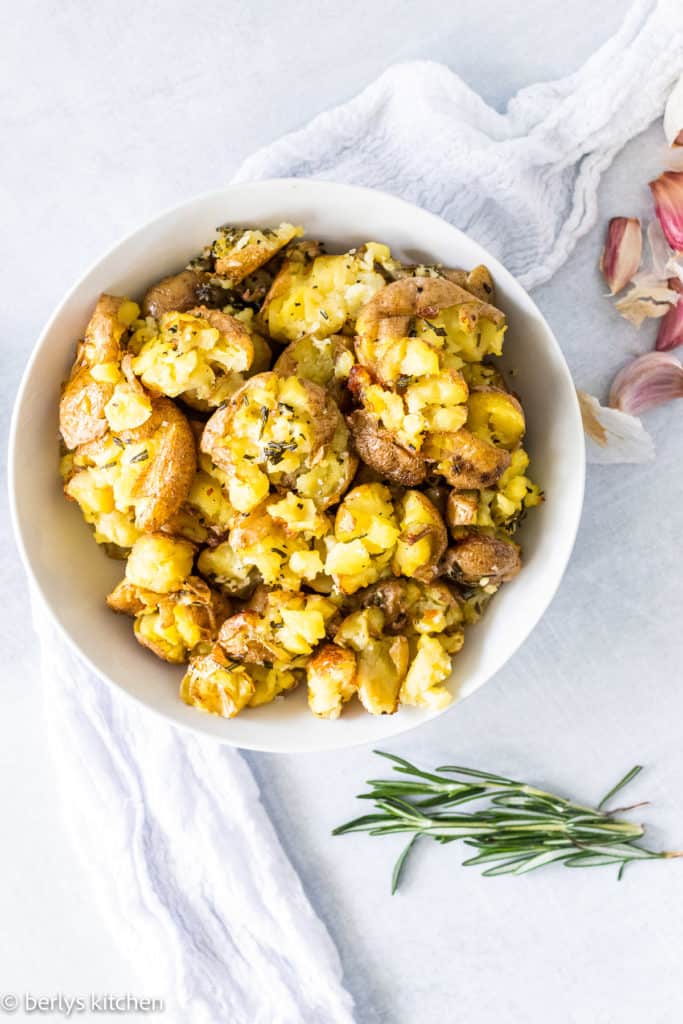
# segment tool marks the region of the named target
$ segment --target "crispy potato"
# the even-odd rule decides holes
[[[414,578],[428,582],[436,575],[438,565],[447,547],[447,533],[445,525],[438,511],[426,495],[416,490],[408,490],[396,503],[397,515],[401,532],[397,542],[392,562],[392,570],[394,574]]]
[[[234,552],[229,542],[223,542],[214,547],[206,547],[200,553],[197,564],[198,571],[215,586],[223,592],[235,597],[241,598],[248,597],[261,579],[254,564],[245,564],[240,556]]]
[[[439,580],[428,583],[403,578],[380,581],[357,595],[361,608],[381,608],[384,618],[382,630],[389,635],[405,635],[410,638],[422,635],[440,635],[446,649],[455,654],[462,644],[463,611],[460,601],[449,587]]]
[[[173,663],[184,663],[193,654],[206,653],[215,642],[220,624],[231,611],[229,603],[198,577],[187,575],[175,583],[174,590],[156,591],[138,584],[128,575],[107,598],[107,604],[115,611],[134,617],[134,633],[137,640],[163,660]],[[168,573],[159,575],[151,575],[165,584]]]
[[[356,693],[356,657],[353,651],[333,643],[329,643],[322,646],[309,661],[307,667],[308,708],[318,717],[330,719],[337,719],[341,713],[342,707]]]
[[[399,693],[400,704],[414,706],[437,712],[448,706],[452,701],[453,697],[443,684],[450,677],[452,669],[451,658],[443,646],[439,638],[422,634],[417,642],[416,649]]]
[[[295,688],[304,678],[303,671],[291,669],[287,666],[276,664],[271,666],[253,665],[246,666],[254,683],[255,688],[254,693],[249,701],[249,707],[257,707],[271,702],[281,695]]]
[[[159,321],[158,332],[150,335],[148,325],[143,329],[145,338],[132,362],[132,369],[151,392],[173,398],[182,397],[185,402],[200,409],[209,409],[217,406],[237,390],[244,381],[243,375],[251,367],[254,357],[254,345],[248,330],[239,320],[221,311],[200,306],[185,312],[170,312],[163,314]],[[132,340],[134,346],[137,340],[135,335]]]
[[[408,452],[421,453],[433,438],[456,432],[465,424],[468,414],[467,405],[468,389],[463,377],[457,370],[446,369],[434,375],[417,379],[409,378],[395,389],[374,384],[369,373],[364,367],[354,366],[349,377],[349,389],[362,403],[364,410],[373,417],[379,428],[388,432],[390,438]]]
[[[367,484],[356,487],[347,494],[339,506],[335,517],[334,536],[326,538],[327,556],[325,562],[325,572],[332,577],[338,589],[345,594],[351,594],[391,573],[391,561],[401,532],[394,511],[389,489],[381,484]]]
[[[357,666],[355,680],[358,696],[366,710],[372,714],[394,714],[398,707],[400,689],[407,672],[409,661],[409,643],[404,636],[383,636],[384,615],[379,608],[371,607],[352,613],[342,623],[335,635],[335,644],[349,648],[356,653]]]
[[[142,312],[145,317],[150,316],[158,320],[165,314],[172,312],[186,312],[199,305],[220,305],[224,295],[223,289],[212,285],[210,275],[206,272],[187,269],[180,273],[163,278],[148,289],[142,301]]]
[[[313,255],[309,249],[296,249],[283,264],[261,309],[260,316],[268,335],[280,341],[291,342],[311,333],[320,338],[339,333],[350,333],[359,311],[377,291],[385,286],[384,276],[375,268],[378,258],[389,251],[386,246],[369,243],[360,249],[341,255]]]
[[[451,486],[459,490],[475,490],[494,486],[511,463],[510,453],[475,435],[465,427],[454,433],[433,435],[425,446],[425,457],[436,464],[436,469]]]
[[[133,546],[126,567],[126,579],[135,586],[157,593],[168,593],[179,590],[191,573],[194,559],[195,550],[192,544],[182,539],[168,537],[162,534],[146,534],[139,537]]]
[[[260,608],[249,607],[225,620],[220,631],[218,641],[225,653],[236,660],[257,664],[268,664],[276,662],[284,666],[302,667],[306,658],[326,636],[338,613],[335,603],[318,594],[297,594],[286,591],[270,590]]]
[[[346,382],[354,362],[352,341],[344,335],[333,335],[320,339],[310,335],[306,335],[298,340],[290,343],[283,351],[273,366],[273,371],[283,376],[295,376],[309,380],[326,390],[338,404],[342,404],[346,391]]]
[[[447,508],[447,524],[452,529],[477,524],[477,520],[480,497],[479,492],[472,490],[465,491],[451,490],[448,495]]]
[[[487,355],[500,355],[506,324],[504,314],[489,304],[478,299],[457,284],[440,276],[405,278],[387,285],[375,295],[359,314],[356,323],[356,351],[360,362],[369,367],[378,379],[396,379],[396,360],[387,356],[399,346],[401,359],[411,358],[411,352],[416,352],[418,373],[434,374],[436,370],[429,362],[429,351],[433,352],[441,368],[457,369],[465,362],[477,362]],[[389,372],[383,368],[386,359],[394,369]],[[404,352],[399,344],[406,341]]]
[[[366,410],[358,409],[346,418],[356,449],[364,463],[386,479],[405,486],[416,486],[425,480],[427,469],[425,459],[420,453],[409,450],[398,443],[390,432],[380,427],[378,418]]]
[[[152,414],[142,425],[134,429],[108,434],[76,449],[72,464],[74,472],[65,488],[67,496],[78,502],[87,521],[96,522],[96,536],[124,547],[129,545],[114,535],[124,530],[124,522],[130,522],[138,531],[157,532],[179,510],[191,489],[196,467],[196,453],[193,433],[186,419],[173,403],[165,399],[154,399],[152,403]],[[106,520],[99,512],[114,517]],[[83,473],[87,473],[86,479],[77,479]]]
[[[519,447],[525,432],[525,419],[522,407],[516,397],[509,393],[493,388],[487,388],[471,392],[468,402],[467,428],[477,437],[509,450]]]
[[[252,677],[245,667],[226,658],[219,646],[214,646],[210,653],[192,658],[180,686],[180,697],[187,704],[195,708],[227,718],[232,718],[242,710],[254,696],[256,687]]]
[[[224,279],[229,285],[234,286],[268,262],[277,253],[290,242],[303,234],[303,229],[288,223],[281,223],[278,228],[248,228],[225,225],[219,229],[219,233],[210,250],[215,261],[214,266],[215,274]]]
[[[61,397],[59,411],[59,424],[61,433],[67,448],[74,449],[104,436],[110,428],[104,411],[112,398],[117,384],[123,383],[125,379],[121,371],[122,339],[140,311],[136,304],[125,298],[103,294],[99,299],[92,317],[86,329],[84,340],[79,344],[75,361]]]
[[[312,498],[321,510],[339,499],[352,478],[358,461],[348,450],[348,431],[333,399],[312,382],[269,372],[257,375],[245,383],[223,409],[218,409],[209,420],[202,435],[201,448],[229,477],[229,497],[235,508],[243,512],[250,512],[269,494],[271,487],[276,491],[291,490],[303,496]]]
[[[521,559],[519,546],[509,540],[481,533],[471,533],[448,550],[441,564],[441,574],[455,581],[466,585],[475,584],[483,587],[490,584],[494,586],[512,580],[521,569]]]

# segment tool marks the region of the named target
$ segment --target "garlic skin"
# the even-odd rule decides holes
[[[655,205],[655,212],[670,246],[676,252],[683,252],[683,171],[665,171],[660,177],[649,183]]]
[[[613,381],[609,396],[609,406],[634,416],[674,399],[683,397],[683,367],[677,358],[663,351],[653,351],[636,358],[622,368]]]
[[[650,275],[646,275],[639,283],[634,285],[615,305],[617,311],[638,329],[646,318],[655,318],[664,317],[677,302],[678,298],[677,292],[669,288],[666,281],[659,282]]]
[[[669,280],[668,284],[670,289],[679,293],[678,301],[673,305],[661,321],[660,324],[655,347],[657,351],[669,351],[683,344],[683,282],[677,277]]]
[[[635,218],[615,217],[610,220],[605,243],[599,265],[612,295],[622,290],[632,279],[639,268],[642,256],[642,233],[639,219]]]
[[[663,127],[665,136],[669,145],[673,147],[683,147],[683,76],[681,76],[670,95],[665,108]]]
[[[635,464],[653,460],[655,456],[654,443],[640,420],[636,417],[612,408],[602,406],[595,397],[577,389],[577,393],[586,439],[586,454],[588,463],[605,465],[610,464]]]

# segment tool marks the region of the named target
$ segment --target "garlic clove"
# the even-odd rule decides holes
[[[679,293],[678,301],[673,305],[662,319],[660,324],[655,347],[658,351],[668,351],[683,344],[683,281],[677,277],[669,280],[668,284],[670,289]]]
[[[655,455],[654,443],[639,418],[616,409],[602,406],[595,397],[585,392],[577,390],[578,397],[586,439],[586,449],[587,461],[594,464],[641,463],[652,460]]]
[[[639,329],[646,318],[655,318],[664,317],[678,300],[677,292],[671,289],[666,281],[659,281],[652,275],[643,275],[639,281],[615,305],[617,310],[621,315]]]
[[[675,398],[683,397],[683,365],[673,356],[663,351],[652,351],[636,358],[622,368],[613,381],[609,396],[609,405],[621,411],[635,416]]]
[[[649,183],[654,200],[656,214],[669,244],[675,252],[683,251],[683,171],[665,171],[655,180]]]
[[[671,93],[667,102],[664,115],[664,132],[669,146],[683,146],[683,75],[677,83]]]
[[[642,235],[640,221],[636,218],[615,217],[611,219],[608,226],[607,235],[599,266],[613,295],[620,291],[630,282],[640,266],[642,254]]]

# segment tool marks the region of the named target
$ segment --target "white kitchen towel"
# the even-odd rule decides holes
[[[177,1018],[195,1024],[333,1024],[352,1020],[352,1002],[342,985],[339,959],[325,928],[313,912],[264,812],[254,780],[238,752],[180,733],[90,676],[55,633],[36,602],[36,624],[42,647],[48,720],[68,818],[101,905],[120,944],[143,970],[150,994],[172,997],[183,1009]],[[522,89],[502,115],[491,109],[449,69],[426,61],[392,67],[358,97],[254,155],[240,170],[238,180],[297,175],[365,184],[391,191],[443,215],[496,253],[528,287],[549,278],[595,219],[598,179],[622,145],[661,114],[669,88],[683,68],[683,10],[679,0],[636,4],[619,32],[576,73],[562,80]]]

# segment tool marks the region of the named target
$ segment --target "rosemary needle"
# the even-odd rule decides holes
[[[595,809],[506,777],[457,766],[440,766],[435,773],[423,771],[399,756],[378,751],[374,752],[391,761],[398,777],[367,780],[371,790],[358,798],[374,802],[374,813],[363,815],[333,830],[334,835],[363,831],[375,836],[409,832],[410,839],[394,866],[390,892],[396,893],[407,858],[419,837],[428,836],[443,844],[459,840],[478,851],[463,864],[484,867],[484,876],[520,875],[556,861],[572,868],[616,865],[619,879],[630,861],[660,859],[683,856],[683,852],[653,851],[636,844],[645,834],[644,826],[614,818],[614,814],[636,808],[640,803],[610,811],[601,809],[642,770],[636,765],[607,793]],[[478,805],[462,811],[453,809],[469,804]]]

